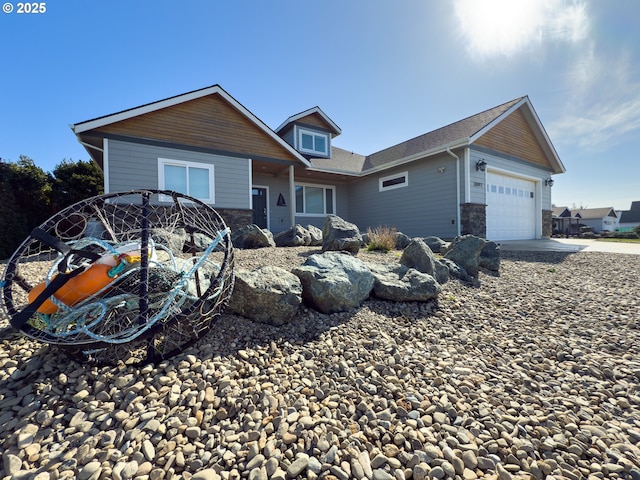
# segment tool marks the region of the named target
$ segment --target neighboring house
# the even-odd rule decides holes
[[[594,233],[599,233],[603,231],[607,231],[612,232],[618,229],[619,218],[613,207],[606,207],[602,208],[590,208],[577,210],[571,213],[575,217],[580,217],[580,225],[592,227]]]
[[[629,210],[622,211],[620,217],[619,226],[619,230],[627,231],[631,230],[640,225],[640,201],[633,201]]]
[[[253,222],[276,233],[297,224],[322,226],[327,214],[336,214],[364,229],[384,225],[394,227],[410,236],[436,235],[448,240],[465,232],[495,240],[550,237],[552,228],[551,195],[551,175],[566,171],[528,98],[524,96],[368,156],[332,146],[333,140],[342,131],[318,106],[289,117],[274,131],[220,87],[216,85],[73,125],[73,132],[104,172],[105,192],[124,191],[137,188],[171,189],[192,195],[212,205],[233,229]]]
[[[579,233],[580,222],[581,218],[580,214],[576,212],[576,216],[566,207],[552,207],[553,230],[553,234],[562,235],[574,235]]]

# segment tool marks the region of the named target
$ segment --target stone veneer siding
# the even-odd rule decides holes
[[[542,238],[550,238],[552,234],[553,228],[552,211],[548,210],[542,210]]]
[[[227,226],[233,231],[237,230],[253,223],[253,211],[244,209],[228,209],[224,208],[216,209],[214,208],[222,218]]]
[[[461,235],[471,234],[482,238],[486,238],[486,204],[467,203],[461,204]]]

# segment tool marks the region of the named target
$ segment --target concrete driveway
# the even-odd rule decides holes
[[[640,243],[624,243],[600,241],[588,239],[577,239],[573,238],[567,239],[554,238],[554,239],[497,241],[503,251],[542,251],[565,252],[597,252],[622,253],[640,255]]]

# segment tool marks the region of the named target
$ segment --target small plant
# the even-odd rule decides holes
[[[367,230],[367,234],[369,241],[367,248],[368,251],[372,251],[377,250],[386,253],[395,248],[396,242],[396,229],[388,226],[381,226],[373,229],[369,228]]]

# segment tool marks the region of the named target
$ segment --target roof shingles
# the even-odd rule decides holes
[[[314,167],[345,170],[358,175],[384,166],[390,163],[424,153],[436,151],[440,148],[444,149],[448,146],[453,146],[457,143],[466,144],[470,138],[487,126],[523,99],[523,96],[505,103],[419,136],[367,156],[359,155],[333,147],[333,159],[309,159]]]

